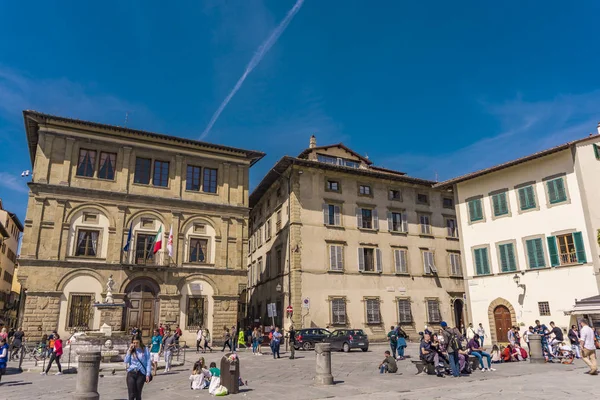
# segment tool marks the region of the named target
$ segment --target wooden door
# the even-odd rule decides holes
[[[154,299],[145,299],[130,299],[130,307],[128,310],[127,325],[128,329],[135,327],[142,330],[142,337],[147,338],[152,336],[154,321],[154,306],[155,302]]]
[[[496,329],[496,341],[504,343],[508,342],[508,332],[512,326],[511,315],[509,310],[505,306],[499,305],[494,310],[494,318]]]

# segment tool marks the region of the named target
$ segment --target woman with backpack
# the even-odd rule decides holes
[[[396,330],[397,342],[397,350],[398,358],[399,360],[403,360],[405,359],[404,355],[405,349],[407,346],[406,338],[407,340],[408,336],[403,329],[399,326],[398,326]]]

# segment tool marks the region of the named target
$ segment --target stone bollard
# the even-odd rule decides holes
[[[315,345],[316,359],[316,370],[315,383],[319,385],[333,385],[333,377],[331,373],[331,343],[318,343]]]
[[[531,363],[545,363],[545,358],[543,354],[542,345],[542,335],[536,334],[528,334],[529,344],[529,350],[530,354],[529,355]]]
[[[99,370],[101,357],[101,354],[98,350],[93,352],[85,352],[79,353],[76,388],[73,398],[75,400],[98,400],[100,397],[98,391]]]

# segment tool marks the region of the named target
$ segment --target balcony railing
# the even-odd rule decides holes
[[[575,252],[571,252],[573,253],[561,253],[560,256],[560,261],[561,265],[573,264],[577,263],[577,256]]]
[[[136,250],[127,252],[124,258],[124,263],[129,264],[139,265],[156,266],[168,266],[170,263],[170,259],[166,250],[160,250],[154,254],[152,252],[140,251],[134,251]]]

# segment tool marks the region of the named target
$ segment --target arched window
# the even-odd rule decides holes
[[[184,263],[197,264],[214,264],[215,260],[215,251],[216,247],[215,240],[215,229],[205,220],[198,219],[187,225],[184,232]]]
[[[106,259],[108,248],[108,231],[110,224],[108,217],[101,211],[95,208],[85,208],[75,213],[71,218],[70,225],[69,251],[68,256],[73,257],[93,259]]]

